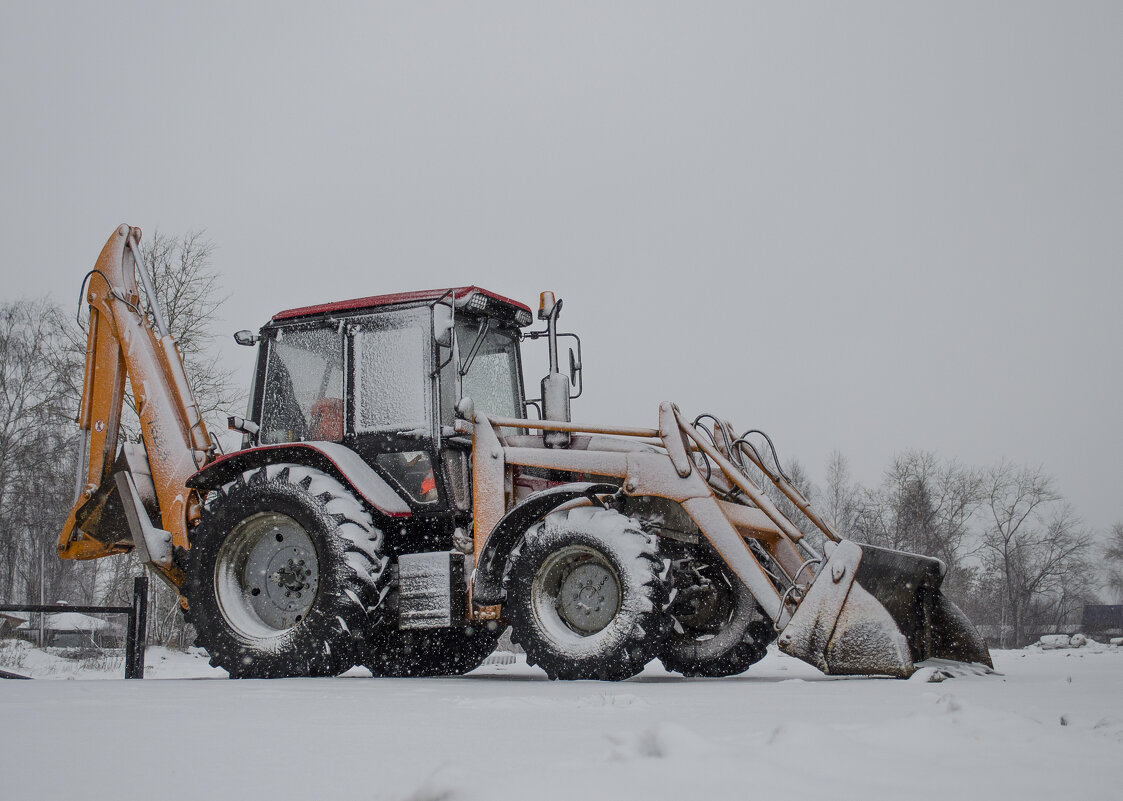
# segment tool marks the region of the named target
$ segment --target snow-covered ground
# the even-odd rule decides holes
[[[71,681],[0,681],[0,798],[9,801],[36,799],[309,799],[313,801],[627,799],[892,799],[1123,799],[1123,647],[995,652],[998,675],[967,675],[932,684],[928,670],[907,681],[883,679],[828,679],[810,667],[775,652],[740,678],[689,681],[653,666],[625,683],[551,682],[524,662],[486,665],[465,678],[372,680],[359,669],[334,680],[227,681],[201,654],[149,649],[145,681],[123,681],[120,662],[76,673],[63,659],[36,651],[23,654],[19,671],[46,678],[75,678]]]

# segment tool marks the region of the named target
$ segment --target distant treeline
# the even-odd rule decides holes
[[[948,566],[943,589],[987,636],[993,646],[1024,646],[1042,633],[1062,629],[1079,621],[1082,606],[1108,596],[1123,596],[1123,523],[1116,524],[1104,539],[1086,528],[1045,469],[1000,462],[981,469],[943,460],[931,452],[906,450],[891,461],[878,485],[868,488],[852,479],[846,458],[837,452],[830,457],[823,485],[815,485],[798,462],[785,466],[790,477],[835,526],[842,536],[866,543],[938,557]],[[802,531],[816,531],[784,497],[771,493],[786,513],[803,522]]]

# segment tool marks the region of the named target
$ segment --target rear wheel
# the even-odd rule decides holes
[[[742,673],[765,656],[767,646],[776,636],[771,623],[748,590],[731,572],[704,542],[673,561],[672,574],[676,596],[669,609],[675,620],[674,630],[663,644],[659,657],[667,669],[689,676],[719,677]]]
[[[342,483],[320,471],[300,465],[275,465],[251,470],[218,491],[205,510],[203,521],[191,534],[185,590],[189,605],[187,617],[197,630],[197,642],[209,652],[212,665],[223,667],[235,678],[336,675],[355,664],[380,622],[379,607],[389,575],[381,552],[382,536],[361,504]]]
[[[660,557],[656,537],[644,532],[636,521],[615,511],[590,506],[552,513],[528,531],[509,561],[505,586],[513,640],[525,648],[528,663],[540,665],[551,679],[584,679],[623,680],[638,673],[655,654],[670,628],[670,617],[663,611],[669,596],[668,571]]]

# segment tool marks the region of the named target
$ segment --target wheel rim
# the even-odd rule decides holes
[[[233,629],[246,638],[265,639],[281,636],[303,621],[313,606],[318,587],[318,562],[313,541],[301,525],[287,515],[265,512],[248,517],[236,525],[221,545],[215,567],[215,595],[221,612]]]
[[[547,629],[556,633],[589,637],[605,629],[617,615],[622,605],[622,587],[618,574],[609,561],[599,551],[583,546],[571,546],[552,553],[536,573],[532,592],[534,612],[540,623]]]

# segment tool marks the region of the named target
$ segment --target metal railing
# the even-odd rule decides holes
[[[61,604],[43,605],[0,605],[0,612],[58,613],[71,612],[79,613],[116,614],[126,615],[128,619],[125,653],[125,679],[144,679],[144,659],[146,644],[148,578],[143,576],[134,578],[132,604],[128,606],[106,606]],[[25,678],[14,674],[1,675],[6,678]]]

